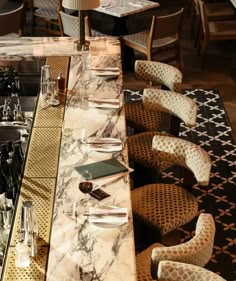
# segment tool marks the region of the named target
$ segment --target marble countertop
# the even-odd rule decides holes
[[[50,247],[46,280],[68,281],[87,280],[107,281],[136,280],[135,253],[129,179],[127,175],[108,185],[104,190],[111,195],[105,199],[99,201],[90,196],[86,196],[79,189],[80,175],[75,171],[76,166],[108,159],[113,157],[127,164],[127,146],[122,151],[110,153],[104,153],[88,150],[88,146],[81,141],[89,137],[115,137],[125,141],[126,135],[125,117],[123,108],[118,109],[90,108],[86,99],[87,97],[105,98],[119,98],[123,103],[122,84],[122,75],[109,79],[95,76],[90,68],[94,66],[102,67],[111,65],[121,69],[120,47],[117,41],[108,40],[99,41],[94,40],[91,44],[90,52],[71,57],[67,98],[62,135],[58,174],[50,243]],[[103,227],[89,222],[88,218],[82,214],[88,211],[89,207],[96,207],[99,206],[112,206],[128,208],[128,223],[111,227]],[[97,181],[97,185],[111,180],[110,178]],[[82,91],[86,94],[86,98],[81,96]],[[113,175],[112,180],[118,176]]]
[[[8,60],[12,58],[12,60],[21,60],[34,59],[38,59],[38,57],[55,56],[68,56],[75,55],[79,54],[75,47],[74,40],[75,42],[76,38],[68,37],[8,37],[2,36],[4,37],[0,37],[0,60]]]
[[[95,11],[110,15],[116,17],[123,17],[134,14],[138,13],[151,9],[159,7],[160,5],[159,3],[146,0],[101,0],[101,4],[100,7],[96,8]]]

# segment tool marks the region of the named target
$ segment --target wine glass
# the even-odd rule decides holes
[[[89,194],[93,189],[93,183],[91,182],[92,180],[92,175],[88,170],[84,170],[84,171],[80,173],[81,177],[79,185],[79,190],[85,195],[83,200],[81,201],[86,205],[87,205],[88,197],[87,199],[87,194]]]

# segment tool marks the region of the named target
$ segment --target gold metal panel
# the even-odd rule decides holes
[[[19,196],[18,207],[16,213],[15,220],[12,237],[10,243],[11,246],[15,245],[19,237],[17,232],[20,228],[21,214],[21,207],[23,202],[27,200],[32,200],[34,203],[38,224],[39,230],[38,245],[42,246],[49,245],[49,240],[51,225],[51,221],[53,209],[54,196],[56,187],[56,179],[50,178],[28,178],[23,180],[21,187],[20,198]]]
[[[38,102],[36,114],[35,113],[34,127],[61,127],[62,125],[63,120],[64,116],[64,103],[56,107],[48,106],[48,107],[44,109],[41,105],[41,97],[39,97]]]
[[[70,57],[56,56],[49,56],[51,57],[47,57],[45,63],[46,64],[51,66],[51,75],[52,79],[56,79],[58,76],[60,72],[61,72],[63,76],[66,80],[67,82],[68,76],[68,72],[70,60]]]
[[[29,146],[29,150],[24,173],[24,177],[40,177],[44,178],[49,177],[57,177],[57,171],[59,156],[60,145],[61,133],[61,128],[33,128],[31,135],[31,138]]]
[[[36,257],[35,258],[31,258],[30,262],[30,266],[25,268],[19,268],[15,266],[15,247],[9,247],[9,251],[7,256],[6,265],[5,271],[2,280],[7,281],[44,281],[45,279],[46,274],[45,269],[46,271],[46,265],[48,257],[48,253],[49,249],[48,247],[38,247],[38,253]]]

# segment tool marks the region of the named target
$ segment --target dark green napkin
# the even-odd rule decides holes
[[[92,174],[92,178],[95,179],[103,177],[128,171],[127,167],[126,167],[116,159],[112,158],[112,159],[105,160],[93,163],[75,167],[76,171],[81,174],[85,172],[86,170],[90,172]]]

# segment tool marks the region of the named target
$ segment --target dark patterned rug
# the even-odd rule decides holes
[[[190,129],[181,124],[181,130],[180,137],[188,140],[199,145],[207,151],[211,157],[212,163],[211,180],[209,186],[205,187],[201,187],[196,184],[193,189],[193,192],[198,201],[200,212],[212,213],[216,226],[216,231],[213,254],[206,268],[219,274],[228,281],[236,281],[236,144],[232,134],[232,130],[227,116],[218,90],[210,90],[196,89],[194,90],[184,90],[183,93],[195,100],[198,105],[197,127]],[[177,167],[163,173],[163,181],[177,184],[180,182],[181,174]],[[179,229],[181,232],[182,242],[186,241],[192,237],[194,233],[197,217],[195,220]],[[126,97],[129,96],[129,100],[141,98],[142,91],[132,92],[126,90]]]

